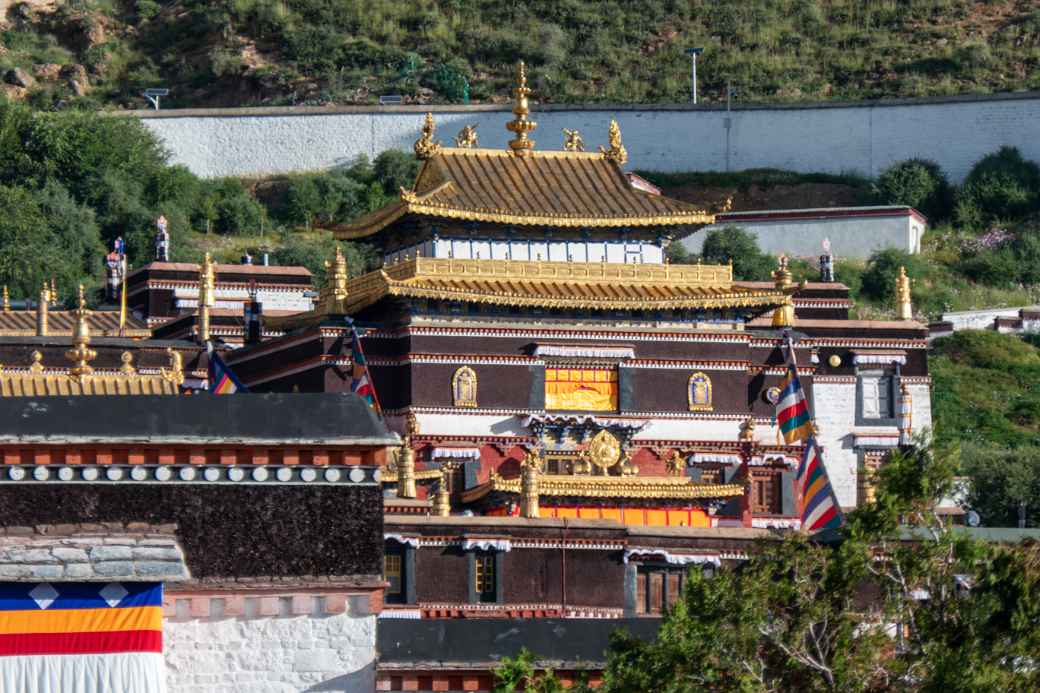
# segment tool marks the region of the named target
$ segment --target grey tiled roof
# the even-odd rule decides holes
[[[29,582],[87,581],[158,582],[182,581],[190,578],[182,550],[170,526],[75,525],[53,526],[0,528],[0,581]]]

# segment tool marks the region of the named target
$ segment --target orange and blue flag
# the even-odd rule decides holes
[[[831,485],[815,437],[811,435],[806,442],[805,450],[797,474],[797,483],[802,501],[801,520],[801,529],[809,534],[829,529],[836,529],[842,525],[842,514]]]
[[[124,690],[165,691],[165,671],[162,650],[162,583],[59,583],[0,583],[0,691],[87,690]]]
[[[208,353],[208,376],[210,393],[220,395],[248,392],[248,388],[238,379],[219,355],[213,348],[211,342],[207,345]]]

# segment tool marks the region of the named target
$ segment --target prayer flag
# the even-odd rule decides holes
[[[361,345],[360,337],[356,328],[351,324],[352,336],[352,377],[351,390],[365,401],[382,417],[382,412]]]
[[[219,355],[213,348],[211,343],[207,343],[208,355],[208,369],[209,391],[213,394],[222,395],[248,392],[248,388],[237,378]]]
[[[822,457],[814,436],[810,435],[806,442],[805,449],[797,474],[797,483],[802,501],[801,526],[804,532],[813,533],[828,529],[836,529],[842,525],[842,515],[827,474]]]
[[[787,375],[782,385],[776,408],[776,416],[779,429],[786,443],[790,444],[800,440],[807,440],[812,434],[812,424],[807,401],[798,376],[793,346],[788,338],[787,349]]]

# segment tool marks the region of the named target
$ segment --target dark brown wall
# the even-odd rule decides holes
[[[469,581],[467,556],[456,547],[432,547],[419,549],[416,553],[416,597],[419,602],[435,602],[466,603],[469,597],[468,587]]]

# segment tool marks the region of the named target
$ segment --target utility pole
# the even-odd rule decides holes
[[[697,59],[699,54],[703,52],[703,47],[686,48],[685,52],[691,56],[691,89],[692,103],[696,105],[698,101],[697,94]]]

